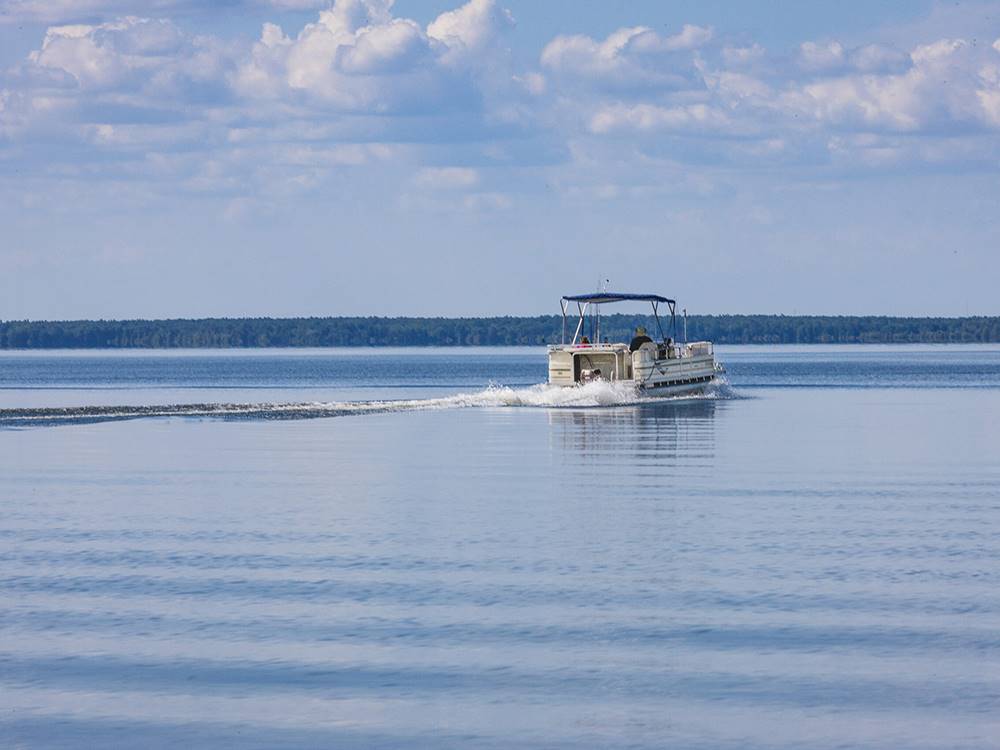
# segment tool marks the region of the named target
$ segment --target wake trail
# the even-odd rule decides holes
[[[482,391],[425,399],[378,400],[330,402],[262,403],[208,403],[153,405],[0,408],[0,427],[18,427],[98,422],[161,417],[204,417],[226,419],[271,420],[307,419],[396,412],[491,407],[560,408],[583,408],[629,406],[711,399],[716,400],[738,397],[726,381],[710,384],[702,393],[668,397],[655,397],[640,393],[633,385],[598,381],[574,387],[553,386],[544,384],[518,388],[492,384]]]

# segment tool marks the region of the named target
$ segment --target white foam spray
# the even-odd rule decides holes
[[[80,407],[0,409],[0,426],[16,427],[33,425],[107,421],[155,417],[214,417],[236,419],[297,419],[408,411],[495,407],[568,408],[614,407],[705,399],[726,399],[738,397],[725,380],[720,378],[698,393],[672,396],[652,396],[638,390],[634,385],[620,382],[597,381],[573,387],[554,386],[545,384],[516,388],[494,384],[481,391],[426,399],[383,400],[332,402],[232,404],[218,403],[129,406],[84,406]]]

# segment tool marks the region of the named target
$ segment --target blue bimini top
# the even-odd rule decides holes
[[[617,293],[607,292],[570,296],[564,296],[562,300],[573,302],[583,302],[599,304],[627,301],[638,301],[676,304],[674,300],[669,299],[659,295],[647,294]]]

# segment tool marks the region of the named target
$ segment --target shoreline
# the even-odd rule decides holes
[[[487,347],[542,346],[561,341],[563,320],[561,315],[526,317],[446,318],[393,317],[261,318],[217,318],[148,320],[0,321],[0,350],[195,349],[365,348],[403,347],[407,348],[483,346]],[[734,315],[699,315],[687,317],[688,341],[708,340],[718,345],[832,345],[983,344],[1000,343],[1000,316],[936,317]],[[602,317],[602,331],[611,340],[628,340],[637,325],[649,326],[652,322],[647,315],[614,314]],[[676,327],[664,325],[664,335],[681,340],[682,322],[678,318]]]

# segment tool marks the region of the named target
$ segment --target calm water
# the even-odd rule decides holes
[[[721,349],[732,384],[703,399],[644,403],[612,389],[566,394],[531,387],[546,377],[541,350],[65,353],[0,353],[0,747],[467,748],[971,748],[1000,747],[1000,347],[746,348]]]

